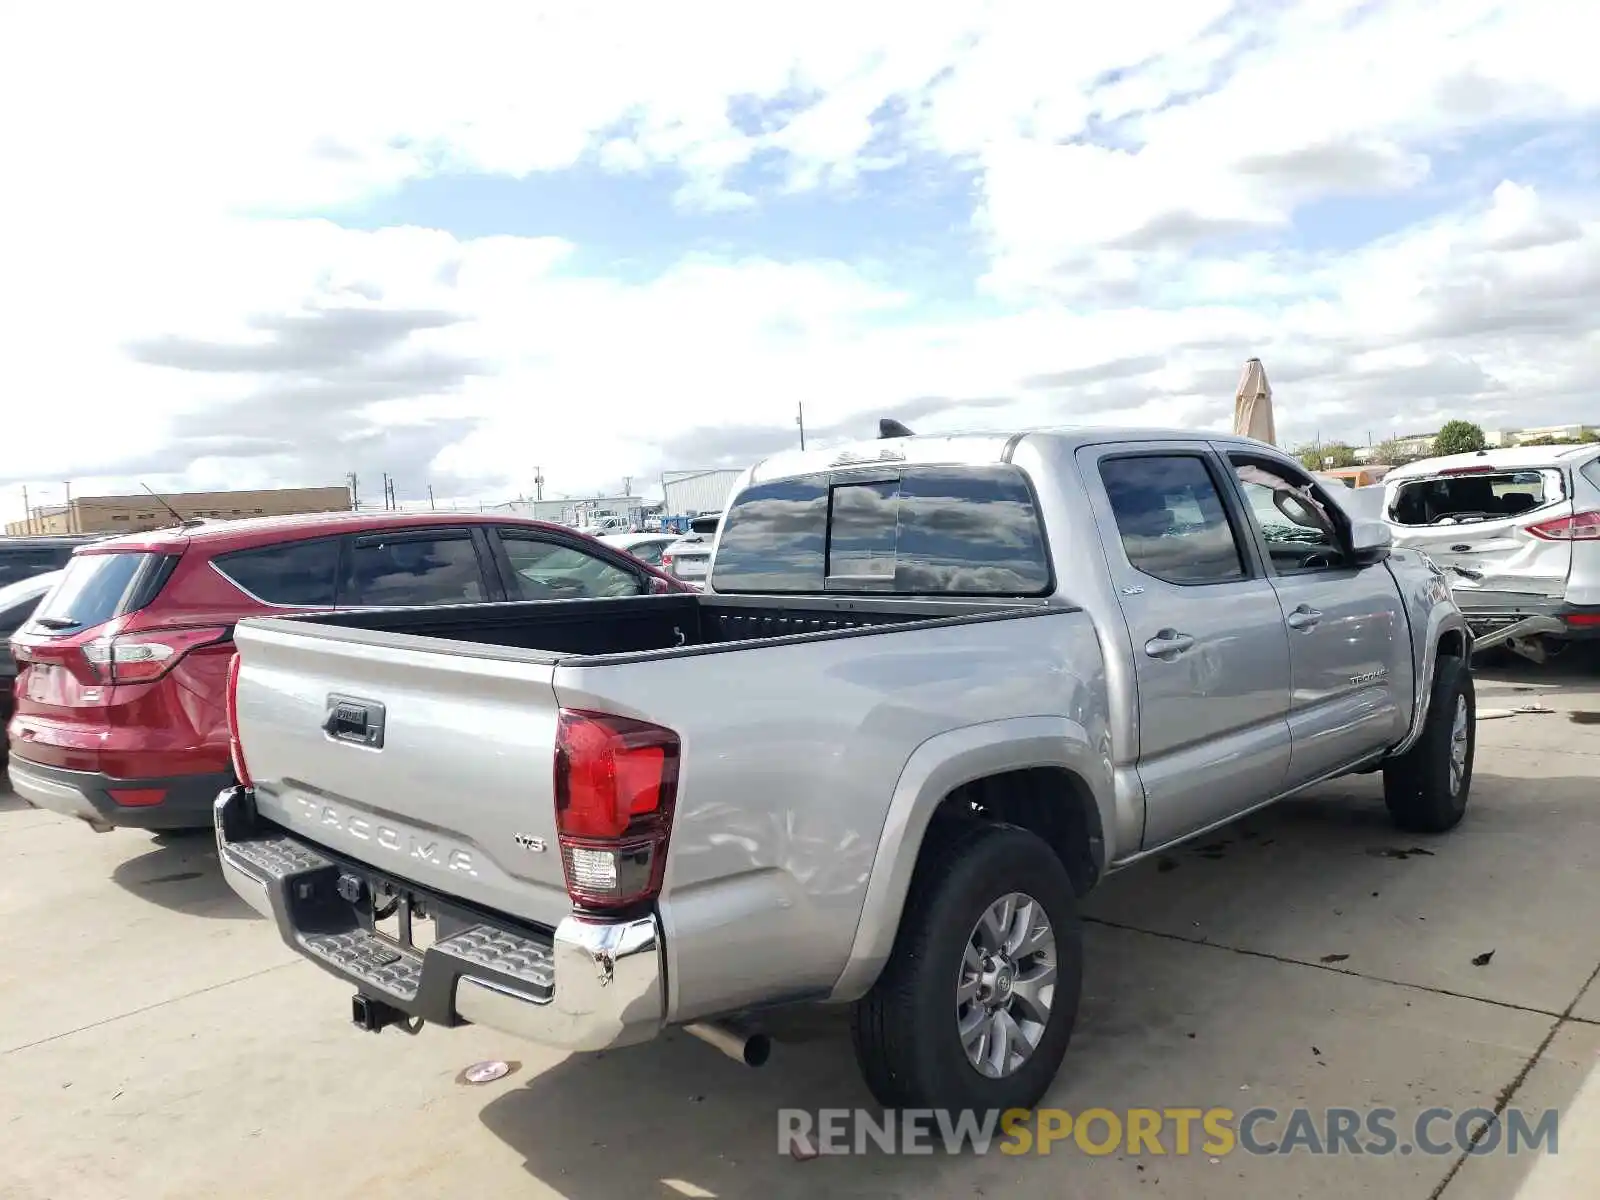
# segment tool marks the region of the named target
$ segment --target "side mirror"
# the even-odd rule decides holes
[[[1392,546],[1392,533],[1386,522],[1367,518],[1354,518],[1351,522],[1351,551],[1357,565],[1371,565],[1382,561],[1388,557]]]

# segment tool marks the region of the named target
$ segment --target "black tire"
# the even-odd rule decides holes
[[[853,1007],[852,1036],[861,1071],[874,1097],[887,1108],[1031,1109],[1052,1085],[1070,1041],[1080,1000],[1082,976],[1082,934],[1073,885],[1060,859],[1042,839],[1018,827],[975,822],[929,834],[939,840],[925,847],[911,885],[894,950],[874,988]],[[956,988],[965,953],[980,917],[996,902],[1018,891],[1040,904],[1055,936],[1056,986],[1042,1034],[1030,1056],[1010,1074],[987,1077],[969,1062],[957,1028]]]
[[[1418,741],[1405,755],[1388,763],[1384,769],[1384,795],[1393,823],[1403,831],[1420,833],[1442,833],[1455,827],[1464,815],[1469,798],[1475,756],[1476,726],[1475,690],[1468,662],[1459,656],[1448,656],[1438,659],[1425,725]],[[1456,742],[1455,729],[1458,710],[1465,713],[1465,742],[1464,757],[1458,779],[1453,757]]]

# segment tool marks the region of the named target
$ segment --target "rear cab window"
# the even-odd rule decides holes
[[[901,595],[1030,597],[1050,594],[1054,581],[1045,538],[1031,490],[1022,471],[1008,465],[911,467],[871,478],[848,472],[815,475],[757,485],[743,491],[725,517],[712,572],[712,588],[719,592],[811,593],[867,590]]]
[[[1471,468],[1397,484],[1389,511],[1390,518],[1399,525],[1420,526],[1460,524],[1504,520],[1567,500],[1566,475],[1557,467],[1500,470]]]
[[[147,606],[153,600],[177,563],[177,556],[140,551],[75,554],[66,565],[62,579],[35,611],[29,627],[40,632],[63,634],[92,628]]]

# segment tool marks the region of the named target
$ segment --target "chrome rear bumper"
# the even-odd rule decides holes
[[[665,1000],[663,957],[658,923],[653,914],[618,922],[568,916],[552,932],[474,911],[336,856],[258,818],[248,789],[234,786],[218,795],[214,808],[220,862],[225,881],[251,908],[275,923],[286,945],[373,999],[414,1018],[441,1025],[477,1024],[574,1052],[600,1050],[647,1041],[662,1029]],[[438,941],[422,950],[402,945],[373,932],[370,913],[344,895],[379,881],[398,885],[421,900],[438,922]]]

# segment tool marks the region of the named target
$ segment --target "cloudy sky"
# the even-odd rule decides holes
[[[541,466],[550,493],[579,493],[675,469],[738,464],[794,442],[797,403],[816,438],[870,435],[882,414],[931,430],[1100,421],[1224,427],[1243,359],[1260,355],[1276,387],[1280,438],[1375,440],[1463,415],[1492,428],[1600,417],[1600,76],[1570,4],[1473,0],[1131,0],[1115,5],[927,0],[542,4],[183,4],[155,0],[135,6],[12,5],[4,19],[0,120],[9,167],[0,197],[0,516],[19,516],[22,482],[38,501],[93,491],[332,483],[357,470],[372,496],[385,470],[405,495],[514,496]]]

